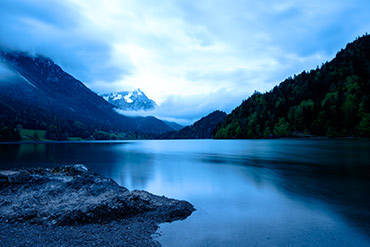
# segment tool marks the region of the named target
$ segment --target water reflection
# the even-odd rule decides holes
[[[225,156],[217,154],[209,154],[200,160],[206,163],[239,165],[243,167],[243,173],[248,180],[253,181],[256,187],[266,183],[271,184],[282,193],[291,198],[305,204],[317,203],[318,199],[333,211],[340,214],[350,224],[370,236],[370,196],[370,172],[370,164],[369,143],[365,141],[325,141],[321,142],[313,141],[298,142],[294,141],[278,140],[274,144],[279,144],[279,149],[270,147],[272,142],[267,143],[264,139],[261,143],[264,147],[258,147],[259,150],[267,151],[262,155],[255,152],[249,156]]]
[[[64,144],[60,143],[40,144],[22,144],[0,145],[0,151],[1,169],[10,169],[18,167],[54,167],[71,164],[84,164],[90,169],[101,174],[112,178],[120,184],[124,184],[131,188],[136,188],[145,187],[152,173],[152,168],[150,165],[153,155],[134,152],[132,152],[127,147],[131,143],[122,143],[116,144],[110,143],[68,143]]]
[[[28,166],[53,166],[80,163],[101,174],[112,178],[130,189],[145,189],[157,194],[188,200],[193,203],[198,210],[185,221],[163,224],[160,230],[164,234],[159,239],[163,246],[303,246],[370,246],[370,204],[368,195],[370,191],[370,162],[370,141],[342,140],[238,140],[229,141],[189,140],[187,141],[137,141],[121,143],[29,144],[13,145],[0,145],[1,168]]]

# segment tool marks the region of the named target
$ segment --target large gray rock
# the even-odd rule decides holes
[[[71,225],[91,223],[106,223],[116,220],[137,216],[155,221],[156,223],[167,222],[188,217],[194,210],[193,206],[187,202],[154,195],[144,191],[132,191],[120,186],[111,179],[103,177],[90,171],[84,165],[74,165],[48,169],[42,168],[20,169],[0,171],[0,221],[12,223],[26,222],[42,225]]]

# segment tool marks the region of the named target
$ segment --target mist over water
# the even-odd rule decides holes
[[[131,189],[144,189],[156,194],[187,200],[193,204],[197,210],[187,220],[162,224],[158,232],[162,235],[156,239],[164,246],[370,246],[370,240],[370,161],[370,141],[365,140],[187,140],[173,140],[169,141],[145,141],[78,143],[32,144],[24,144],[0,145],[0,169],[7,169],[17,167],[52,167],[69,164],[85,164],[88,168],[105,176],[111,177],[121,185]]]

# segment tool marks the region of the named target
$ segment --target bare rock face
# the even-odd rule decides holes
[[[152,220],[157,223],[168,222],[186,218],[195,210],[193,206],[187,202],[154,195],[144,191],[132,191],[120,186],[111,179],[103,177],[90,171],[84,165],[74,165],[48,169],[42,168],[20,169],[0,171],[0,222],[17,223],[29,223],[41,225],[71,225],[93,223],[106,223],[135,216]]]

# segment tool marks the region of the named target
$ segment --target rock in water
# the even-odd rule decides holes
[[[187,202],[154,195],[144,191],[132,191],[120,186],[111,179],[103,177],[90,171],[84,165],[73,165],[50,169],[40,168],[20,169],[0,171],[0,221],[12,223],[22,222],[43,225],[71,225],[93,223],[105,223],[135,216],[152,220],[157,223],[168,222],[186,218],[195,210],[193,206]]]

